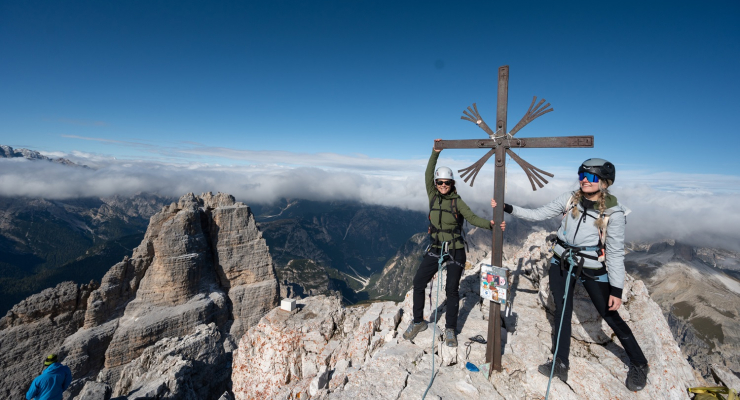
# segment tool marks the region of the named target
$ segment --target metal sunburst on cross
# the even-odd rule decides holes
[[[527,112],[511,131],[507,132],[507,113],[509,66],[501,66],[498,72],[498,88],[496,130],[492,130],[482,119],[475,103],[464,111],[461,119],[473,122],[488,134],[489,139],[451,140],[443,140],[434,143],[437,149],[457,149],[486,148],[490,149],[480,160],[468,167],[458,171],[466,183],[469,179],[471,187],[484,164],[495,154],[494,200],[497,204],[493,211],[493,220],[500,222],[504,217],[505,163],[507,154],[523,168],[534,190],[538,189],[535,185],[541,188],[549,181],[543,176],[553,177],[554,175],[531,165],[513,152],[510,148],[594,148],[594,136],[539,137],[535,138],[513,138],[517,132],[535,119],[554,110],[543,99],[538,102],[535,96]],[[486,362],[490,363],[489,376],[492,370],[501,371],[501,349],[500,336],[501,328],[500,303],[493,303],[489,309],[488,339],[486,353]],[[491,266],[502,266],[502,258],[503,232],[497,223],[493,229]]]

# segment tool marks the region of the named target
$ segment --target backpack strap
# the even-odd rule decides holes
[[[603,226],[598,228],[599,238],[599,243],[598,262],[605,262],[605,250],[606,230],[608,226],[609,220],[611,214],[607,215],[602,211],[600,218],[603,218],[604,221]]]
[[[457,198],[453,198],[451,202],[451,207],[453,215],[457,222],[457,227],[459,230],[459,234],[460,234],[459,238],[463,243],[467,253],[468,247],[467,242],[465,239],[465,231],[463,225],[465,221],[464,216],[461,215],[457,207]],[[456,240],[458,239],[453,239]]]
[[[575,193],[574,191],[567,203],[565,211],[563,212],[563,216],[567,215],[573,208],[577,206],[576,197],[575,198]]]
[[[567,214],[575,207],[577,206],[577,204],[575,198],[575,192],[573,192],[571,196],[566,205],[566,207],[562,215],[562,219],[565,220],[565,224],[564,229],[567,230],[568,226],[568,221],[566,218]]]
[[[428,216],[430,222],[428,232],[430,235],[432,246],[439,246],[443,243],[439,239],[439,233],[450,233],[453,237],[452,242],[460,241],[466,245],[465,241],[462,236],[463,235],[461,225],[465,218],[458,212],[456,198],[451,199],[450,209],[449,210],[441,208],[441,199],[439,199],[439,193],[435,193],[430,201],[430,210]],[[442,227],[442,213],[447,212],[454,216],[457,223],[454,229],[441,229],[434,225],[431,220],[431,212],[438,209],[439,213],[438,225]],[[434,208],[435,203],[440,203],[440,208]]]

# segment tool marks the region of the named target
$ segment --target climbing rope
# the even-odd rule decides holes
[[[574,259],[573,261],[573,256],[572,252],[569,252],[567,261],[569,265],[569,268],[566,280],[565,293],[563,299],[563,309],[561,315],[556,342],[556,346],[555,351],[552,358],[552,365],[547,388],[545,400],[548,400],[549,396],[549,393],[556,363],[556,357],[558,352],[561,330],[565,312],[570,281],[573,268],[576,263]]]
[[[487,343],[487,342],[480,334],[475,336],[468,339],[470,340],[464,343],[464,344],[466,348],[465,352],[466,358],[466,362],[469,358],[469,356],[471,351],[471,347],[472,343],[488,344]]]
[[[437,326],[437,322],[439,290],[439,285],[438,283],[437,288],[435,304],[435,308],[434,327],[432,347],[432,374],[428,385],[423,395],[422,400],[424,400],[434,380],[435,374],[435,362],[434,358],[435,350],[435,345]],[[440,277],[441,273],[444,269],[443,263],[445,257],[449,256],[448,248],[449,242],[443,242],[440,251],[440,256],[438,262],[438,267],[437,276]],[[431,296],[431,290],[430,293]]]

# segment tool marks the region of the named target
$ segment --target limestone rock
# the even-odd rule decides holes
[[[236,399],[266,398],[277,395],[285,385],[308,379],[310,383],[321,367],[326,367],[329,360],[322,354],[330,339],[337,335],[336,327],[342,325],[345,314],[339,299],[332,297],[318,296],[298,301],[298,308],[290,313],[277,308],[271,311],[241,338],[232,369],[233,392]]]
[[[736,376],[732,371],[725,367],[717,364],[712,364],[711,369],[712,373],[715,378],[716,383],[736,390],[736,391],[740,391],[740,377]]]
[[[113,387],[114,396],[154,396],[180,398],[214,399],[227,388],[231,354],[240,335],[277,305],[278,284],[267,247],[248,207],[225,194],[195,196],[191,192],[153,215],[143,241],[130,256],[113,266],[103,278],[101,285],[78,285],[68,282],[33,296],[15,306],[0,322],[0,343],[4,351],[0,358],[0,371],[4,377],[0,390],[1,398],[20,398],[37,372],[44,353],[57,352],[72,371],[74,380],[67,397],[74,397],[88,386],[93,390],[92,380]],[[318,371],[321,365],[315,358],[306,361]]]
[[[329,372],[324,364],[319,371],[315,378],[312,379],[309,389],[310,396],[316,396],[319,390],[326,388],[328,383],[329,376]]]
[[[115,383],[119,368],[139,356],[145,349],[163,338],[184,336],[194,331],[196,326],[213,322],[228,329],[237,337],[277,303],[277,283],[267,248],[256,226],[249,208],[225,194],[209,194],[198,197],[190,193],[153,216],[141,245],[136,248],[132,256],[112,268],[104,278],[100,289],[91,296],[86,325],[98,325],[114,316],[118,322],[105,354],[105,368],[109,370],[111,383]]]
[[[85,329],[100,325],[113,318],[118,317],[123,313],[125,307],[135,296],[142,278],[152,260],[154,254],[147,252],[134,258],[125,257],[123,261],[116,264],[104,275],[99,289],[91,293],[85,317]]]
[[[80,287],[72,281],[59,283],[56,287],[47,289],[22,301],[11,309],[0,321],[0,329],[4,329],[8,327],[13,327],[34,322],[44,318],[54,319],[64,314],[80,310],[84,310],[86,302],[91,290],[95,289],[95,285],[86,285]]]
[[[478,285],[479,266],[465,271],[461,284],[458,348],[448,348],[438,341],[432,348],[432,338],[441,340],[441,321],[418,335],[414,342],[404,340],[399,336],[411,320],[410,291],[402,303],[376,303],[362,307],[343,308],[335,298],[320,296],[299,300],[300,310],[290,313],[276,309],[269,313],[241,339],[233,367],[232,379],[235,399],[265,398],[270,399],[354,399],[358,398],[419,399],[427,388],[434,371],[435,376],[426,398],[436,399],[522,399],[543,398],[549,380],[537,371],[537,366],[546,361],[551,352],[553,324],[539,293],[546,294],[547,232],[538,232],[529,236],[520,249],[510,252],[505,264],[512,272],[512,292],[508,308],[502,311],[502,371],[493,373],[489,381],[484,370],[478,373],[470,372],[465,368],[466,361],[483,368],[486,346],[469,340],[479,334],[486,339],[488,307],[481,306]],[[643,283],[628,276],[625,291],[624,314],[651,364],[648,386],[642,392],[632,393],[624,385],[627,373],[626,354],[592,310],[588,310],[586,293],[576,292],[581,314],[574,322],[574,334],[571,340],[571,373],[568,383],[553,382],[550,397],[561,399],[621,398],[651,399],[656,398],[687,399],[686,388],[700,384],[693,370],[683,357],[658,306],[651,300]],[[324,371],[330,371],[328,385],[322,388]]]
[[[88,381],[84,386],[80,393],[74,398],[77,400],[110,400],[112,392],[111,388],[108,384],[92,381]]]
[[[113,396],[128,395],[129,398],[138,398],[155,397],[165,399],[205,399],[212,393],[221,393],[225,390],[229,377],[228,366],[231,360],[224,352],[221,343],[221,334],[214,323],[198,326],[192,334],[182,337],[172,337],[163,339],[148,348],[136,359],[128,364],[121,370],[120,377],[113,391]]]
[[[0,387],[0,398],[22,398],[34,377],[42,372],[43,360],[47,354],[58,353],[65,338],[75,332],[82,326],[87,298],[94,285],[78,285],[71,282],[62,282],[54,288],[50,288],[30,297],[13,307],[0,321],[0,374],[3,378]]]
[[[63,359],[63,363],[69,367],[73,372],[73,378],[82,378],[90,374],[94,374],[98,371],[103,368],[105,360],[105,354],[118,324],[117,318],[102,325],[86,329],[83,327],[65,339],[59,351],[59,356]]]

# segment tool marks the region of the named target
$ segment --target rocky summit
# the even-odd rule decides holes
[[[78,284],[66,281],[17,303],[0,321],[0,398],[22,398],[34,377],[39,374],[44,355],[56,352],[73,373],[73,384],[65,393],[66,400],[153,399],[420,399],[428,388],[427,399],[543,399],[549,380],[536,370],[552,354],[552,334],[557,321],[549,292],[547,228],[527,234],[513,226],[511,240],[505,243],[505,265],[511,272],[509,306],[501,313],[502,371],[486,376],[485,346],[470,339],[487,335],[489,307],[479,296],[480,261],[487,258],[491,235],[483,231],[469,235],[468,264],[461,282],[458,348],[444,347],[442,340],[446,296],[442,287],[435,299],[441,276],[428,289],[424,316],[431,324],[412,341],[402,339],[401,334],[411,322],[411,293],[396,292],[411,275],[424,236],[413,236],[404,247],[411,255],[398,254],[383,272],[384,295],[399,294],[402,300],[344,306],[340,297],[320,295],[298,299],[298,307],[290,312],[277,308],[279,287],[269,250],[250,209],[227,194],[185,195],[152,216],[143,241],[131,254],[110,268],[100,283]],[[609,328],[597,314],[582,286],[575,290],[569,382],[552,381],[551,399],[689,399],[685,388],[710,385],[680,351],[661,309],[650,296],[643,282],[627,276],[620,315],[629,323],[652,367],[645,390],[633,394],[625,386],[628,359]],[[737,385],[736,375],[726,365],[712,364],[707,373],[729,385]],[[465,368],[468,362],[483,370],[474,373]],[[324,286],[325,276],[317,274],[316,286]],[[297,265],[294,271],[304,271],[316,265]],[[668,289],[657,294],[668,296]]]
[[[79,285],[65,282],[30,297],[12,308],[0,321],[0,356],[0,398],[22,398],[32,379],[41,372],[41,363],[46,354],[56,352],[73,373],[73,383],[64,398],[99,399],[121,396],[132,399],[157,398],[182,399],[216,399],[228,388],[232,355],[237,340],[278,303],[278,284],[268,249],[249,208],[229,195],[208,193],[198,197],[189,193],[152,216],[144,239],[131,256],[113,266],[105,275],[100,284]]]
[[[486,338],[488,307],[479,297],[479,264],[465,271],[460,288],[459,347],[451,348],[442,345],[445,293],[440,290],[439,319],[412,341],[402,339],[401,334],[411,321],[411,291],[401,303],[381,302],[346,308],[334,297],[316,296],[299,300],[297,308],[292,313],[276,308],[266,315],[241,338],[232,367],[233,394],[236,399],[420,399],[428,387],[434,364],[435,376],[426,399],[532,399],[544,397],[549,380],[537,371],[537,366],[546,361],[552,350],[553,308],[548,287],[548,256],[545,231],[530,234],[521,249],[507,257],[505,264],[512,272],[512,295],[509,309],[502,312],[502,372],[494,371],[489,381],[484,372],[471,372],[465,368],[466,362],[485,367],[485,346],[468,339],[480,335]],[[580,284],[575,293],[570,373],[568,383],[553,380],[550,397],[554,399],[656,399],[689,399],[685,388],[706,384],[683,356],[658,305],[652,301],[643,283],[628,276],[621,315],[630,325],[650,362],[651,370],[646,388],[640,392],[632,393],[624,385],[627,376],[626,353],[615,340],[614,334],[597,314]],[[433,320],[434,307],[425,306],[425,319]]]

